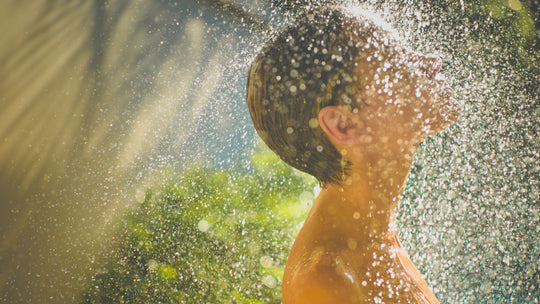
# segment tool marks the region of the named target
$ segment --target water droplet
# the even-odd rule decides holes
[[[204,232],[208,231],[209,227],[210,227],[209,222],[203,219],[198,222],[198,229],[203,232]]]
[[[311,118],[309,121],[309,126],[312,128],[317,128],[319,125],[318,119],[314,118]]]
[[[266,286],[270,288],[275,288],[277,284],[277,280],[272,276],[271,275],[267,275],[262,278],[262,283]]]

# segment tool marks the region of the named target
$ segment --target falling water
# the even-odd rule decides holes
[[[179,172],[193,165],[248,173],[263,169],[265,177],[288,173],[309,188],[312,182],[281,166],[259,169],[250,156],[256,138],[244,101],[245,76],[249,62],[272,32],[287,22],[305,3],[258,1],[55,1],[4,1],[0,6],[3,32],[0,47],[0,299],[7,303],[66,303],[79,298],[124,243],[122,233],[126,210],[137,209],[149,194],[148,189],[162,189]],[[422,270],[441,303],[536,303],[540,302],[539,157],[540,102],[538,15],[530,1],[461,1],[368,1],[364,3],[390,21],[413,49],[440,54],[444,60],[443,72],[450,77],[457,98],[462,102],[465,112],[456,125],[425,142],[418,153],[399,210],[399,233],[415,264]],[[285,230],[300,223],[302,217],[291,217],[292,224],[275,223],[287,235],[287,242],[273,244],[276,252],[256,258],[267,270],[282,262],[295,230]],[[276,299],[279,271],[252,278],[261,299]],[[175,277],[183,269],[168,269],[153,259],[147,263],[150,270],[161,267],[164,273]],[[301,203],[311,201],[313,193],[299,188],[293,191]],[[210,218],[195,223],[201,232],[213,229]],[[243,192],[240,181],[225,179],[234,191]],[[201,180],[195,177],[175,179],[189,186]],[[243,265],[235,267],[230,281],[242,276]],[[283,179],[270,180],[268,187],[285,187]],[[223,212],[241,212],[241,207],[227,206]],[[198,245],[187,243],[181,247],[188,253]],[[257,231],[245,230],[247,236],[257,237]],[[236,285],[224,281],[223,290]],[[201,253],[213,256],[212,250]]]

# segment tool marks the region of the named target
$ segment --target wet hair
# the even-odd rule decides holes
[[[281,31],[265,45],[250,67],[247,83],[247,101],[253,122],[257,131],[266,144],[283,160],[290,165],[317,178],[321,184],[342,182],[348,165],[320,127],[317,119],[319,110],[327,106],[348,105],[351,110],[357,107],[361,98],[357,77],[353,73],[363,43],[361,38],[369,28],[365,26],[360,26],[360,21],[341,7],[329,7],[309,10],[297,18],[295,22]]]

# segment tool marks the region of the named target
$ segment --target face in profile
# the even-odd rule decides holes
[[[424,55],[406,48],[388,34],[382,33],[382,39],[368,39],[356,71],[360,78],[360,83],[366,111],[371,115],[370,120],[380,123],[387,133],[404,133],[408,132],[420,139],[435,134],[456,121],[459,116],[460,109],[457,103],[452,97],[452,90],[440,72],[442,61],[438,56]]]

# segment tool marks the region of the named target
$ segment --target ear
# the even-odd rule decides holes
[[[359,137],[363,132],[362,125],[359,121],[358,117],[349,111],[342,109],[337,106],[328,106],[321,109],[318,115],[319,124],[324,132],[325,132],[330,139],[343,144],[351,144],[358,141]]]

